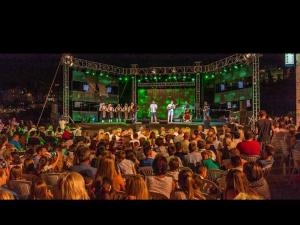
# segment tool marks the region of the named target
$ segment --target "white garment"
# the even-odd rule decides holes
[[[150,112],[155,113],[153,112],[157,112],[157,108],[158,108],[157,104],[153,103],[155,104],[151,104],[150,107]]]
[[[125,159],[123,161],[118,164],[122,174],[127,175],[133,175],[135,174],[134,169],[134,164],[131,160]]]
[[[168,107],[168,122],[173,122],[174,111],[175,105],[173,104],[168,104],[167,109]]]
[[[201,162],[202,158],[201,153],[199,151],[195,151],[191,153],[190,153],[184,157],[186,157],[186,160],[188,163],[196,165],[196,164]]]
[[[146,182],[148,189],[149,192],[152,192],[161,194],[165,196],[169,199],[172,191],[173,179],[172,177],[168,177],[166,176],[161,178],[156,176],[146,176]]]

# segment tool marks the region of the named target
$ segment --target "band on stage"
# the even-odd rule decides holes
[[[131,120],[133,123],[137,121],[137,114],[138,108],[137,104],[133,103],[129,105],[127,103],[122,107],[120,103],[115,107],[111,104],[101,103],[99,106],[99,114],[98,119],[103,123],[108,121],[110,124],[115,119],[116,122],[121,122]],[[187,101],[186,101],[183,107],[182,122],[192,122],[192,108]],[[153,100],[149,107],[151,123],[157,123],[157,114],[158,106],[156,102]],[[171,101],[167,106],[167,111],[168,123],[173,123],[174,112],[177,106],[172,99]],[[203,110],[203,121],[207,120],[210,116],[210,107],[207,102],[204,102]]]

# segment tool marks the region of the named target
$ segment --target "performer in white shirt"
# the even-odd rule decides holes
[[[152,101],[152,104],[150,106],[151,119],[151,123],[155,122],[156,124],[157,120],[157,109],[158,107],[156,103],[154,102],[156,101]]]
[[[173,101],[173,99],[170,104],[169,103],[167,107],[168,113],[168,123],[172,123],[173,122],[174,110],[176,107],[176,106]]]

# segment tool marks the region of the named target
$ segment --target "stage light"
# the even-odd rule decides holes
[[[90,74],[90,70],[86,70],[85,72],[86,74]]]
[[[157,77],[155,75],[154,80],[157,80]]]
[[[94,76],[97,74],[93,71],[92,74]]]
[[[215,78],[215,75],[213,73],[211,77],[214,78]]]
[[[208,79],[210,77],[207,75],[206,74],[205,79]]]
[[[100,71],[100,77],[104,76],[103,75],[102,71],[101,73]]]
[[[72,67],[74,64],[74,60],[73,56],[66,54],[64,56],[63,54],[62,60],[64,64],[70,67]]]
[[[233,68],[238,69],[238,66],[236,65],[233,66],[235,67]]]
[[[223,71],[224,72],[225,72],[226,74],[227,70],[225,67]]]
[[[128,81],[128,77],[125,77],[125,81]]]
[[[122,77],[117,78],[121,81],[122,81]]]
[[[110,75],[106,74],[106,78],[110,77],[108,76]]]
[[[192,78],[192,82],[196,81],[195,80],[195,78]]]
[[[138,80],[139,84],[141,81],[139,78]]]

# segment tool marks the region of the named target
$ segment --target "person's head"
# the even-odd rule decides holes
[[[146,144],[143,148],[144,153],[147,158],[151,157],[152,153],[152,151],[151,146],[147,145]]]
[[[206,143],[205,141],[201,139],[201,140],[198,141],[197,144],[198,149],[205,149]]]
[[[76,155],[78,161],[77,162],[78,164],[85,163],[90,163],[91,149],[90,151],[89,147],[84,146],[80,146],[77,150]]]
[[[201,132],[203,132],[204,128],[204,126],[203,125],[199,125],[198,127],[198,131]]]
[[[186,193],[187,197],[187,199],[193,199],[194,195],[194,185],[193,172],[190,170],[186,169],[179,171],[178,181],[179,187]]]
[[[125,158],[126,160],[126,155],[125,151],[121,150],[116,153],[116,157],[119,162],[122,162]]]
[[[206,160],[209,159],[209,152],[207,151],[203,151],[201,152],[202,160]]]
[[[137,132],[136,131],[133,135],[133,139],[138,139],[138,135],[139,136]]]
[[[231,159],[231,164],[233,167],[234,168],[242,166],[242,160],[240,156],[232,156]]]
[[[71,172],[64,175],[58,183],[59,185],[59,198],[62,200],[89,200],[89,196],[87,192],[85,187],[85,183],[84,179],[79,173],[75,172]]]
[[[0,189],[0,201],[3,200],[15,200],[14,196],[13,196],[12,192],[4,189]]]
[[[226,176],[226,184],[225,193],[227,193],[229,191],[233,191],[234,194],[237,195],[240,193],[249,193],[249,188],[247,179],[245,175],[242,171],[238,170],[229,170],[229,171]]]
[[[114,179],[117,174],[116,168],[115,165],[115,161],[111,158],[102,158],[99,162],[97,173],[96,177],[107,177],[111,179],[111,180],[115,180]]]
[[[249,129],[250,130],[245,131],[245,140],[251,140],[255,137],[254,136],[253,132]]]
[[[176,157],[172,157],[169,162],[169,167],[170,171],[176,171],[178,170],[180,165],[179,163],[179,159]]]
[[[262,119],[265,119],[267,116],[267,114],[265,110],[261,110],[259,113],[259,117]]]
[[[194,141],[192,142],[190,142],[189,145],[189,151],[190,153],[198,150],[197,145]]]
[[[175,101],[171,100],[171,104],[175,103],[173,102]]]
[[[136,200],[148,200],[149,198],[149,196],[148,189],[143,177],[140,175],[130,176],[126,181],[126,192],[128,197]]]
[[[17,180],[22,179],[22,168],[19,166],[15,166],[11,168],[10,173],[10,180]]]
[[[174,155],[176,152],[176,148],[174,144],[170,144],[168,147],[168,151],[169,155],[170,156]]]
[[[156,142],[157,146],[163,146],[164,144],[163,138],[160,137],[156,139]]]
[[[17,133],[16,133],[12,136],[12,140],[17,141],[19,141],[20,135]]]
[[[47,149],[43,146],[39,146],[36,150],[37,155],[42,156],[43,156],[47,153]]]
[[[168,164],[167,160],[164,156],[160,155],[157,155],[154,160],[152,165],[154,174],[158,176],[163,175],[165,175],[167,172],[168,168]]]
[[[199,165],[197,169],[198,173],[201,177],[205,179],[207,177],[207,173],[208,171],[207,167],[203,165]]]
[[[42,156],[39,160],[38,165],[38,169],[39,171],[43,169],[47,164],[48,166],[49,161],[48,157],[44,156]]]
[[[28,158],[24,160],[23,167],[23,173],[26,174],[34,174],[36,172],[34,164],[34,161],[30,158]]]
[[[176,142],[175,144],[176,152],[182,152],[182,146],[181,142]]]
[[[263,176],[263,170],[261,164],[257,162],[248,162],[244,164],[243,169],[244,172],[247,178],[247,180],[251,183],[260,180]]]
[[[52,194],[49,189],[47,185],[43,179],[39,178],[40,179],[35,180],[32,185],[31,188],[31,195],[33,200],[51,200],[52,198]]]
[[[155,101],[153,99],[152,104],[155,104]]]

